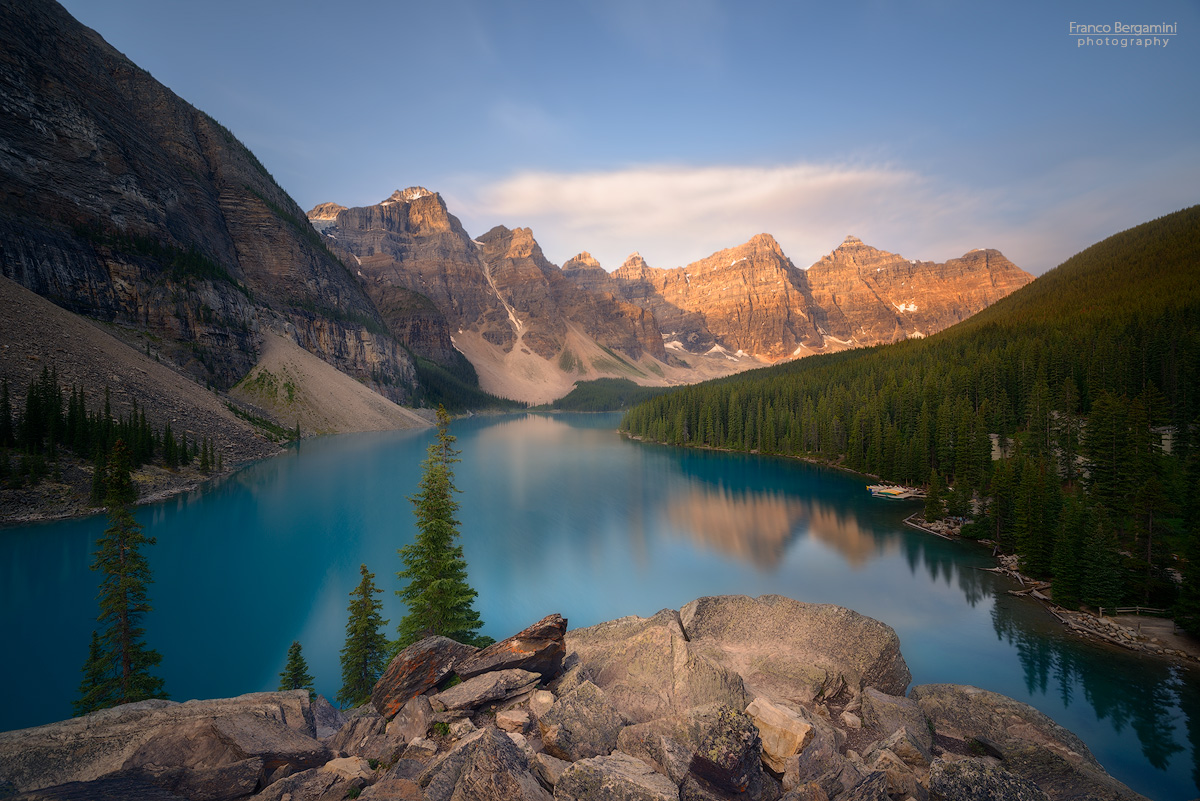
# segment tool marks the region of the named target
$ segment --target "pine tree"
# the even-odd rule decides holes
[[[279,691],[285,691],[299,689],[308,689],[310,697],[315,699],[314,684],[314,679],[308,672],[308,666],[302,654],[300,641],[293,641],[288,651],[287,659],[284,670],[279,674],[280,678]]]
[[[456,438],[448,433],[449,416],[440,405],[437,411],[437,437],[428,449],[418,494],[410,497],[417,520],[417,533],[414,542],[398,550],[406,568],[396,575],[407,584],[397,592],[409,610],[398,625],[397,648],[403,648],[428,636],[441,635],[468,644],[484,642],[477,633],[483,623],[471,604],[477,595],[467,582],[466,563],[461,546],[456,544],[459,522],[454,518],[459,506],[456,500],[452,466],[458,453],[453,447]]]
[[[166,698],[162,679],[151,675],[150,670],[162,661],[157,651],[147,648],[143,640],[142,617],[151,610],[145,586],[151,582],[149,565],[141,550],[142,545],[153,545],[155,540],[144,536],[132,513],[136,492],[130,474],[130,453],[123,440],[116,440],[110,455],[105,501],[108,511],[109,527],[100,538],[92,569],[103,573],[99,592],[100,654],[92,668],[105,676],[105,683],[94,690],[106,702],[121,704],[152,698]]]
[[[937,471],[933,470],[931,474],[927,495],[924,513],[925,519],[930,522],[940,520],[944,517],[942,494],[944,490],[941,479]]]
[[[78,716],[109,707],[117,703],[110,697],[114,685],[102,650],[98,632],[93,629],[88,658],[83,669],[83,677],[79,689],[80,698],[73,703],[74,715]]]
[[[360,568],[362,578],[356,589],[351,592],[345,645],[341,652],[342,686],[337,697],[338,703],[345,708],[358,706],[369,700],[374,686],[387,664],[390,646],[382,629],[389,622],[381,618],[382,602],[373,596],[380,593],[373,583],[374,576],[363,563]]]
[[[15,436],[12,419],[12,411],[7,378],[0,382],[0,447],[8,447],[15,444]]]

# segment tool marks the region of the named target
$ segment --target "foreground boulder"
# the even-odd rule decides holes
[[[567,620],[558,613],[546,617],[515,635],[487,647],[468,657],[455,667],[455,672],[464,679],[488,672],[513,668],[537,673],[546,681],[553,679],[562,671],[562,665],[566,650],[564,642]]]
[[[999,753],[1006,771],[1034,783],[1056,801],[1090,800],[1099,801],[1126,801],[1144,798],[1107,774],[1084,743],[1075,735],[1029,705],[996,693],[969,686],[944,684],[931,684],[914,687],[911,694],[938,734],[980,743],[985,748]]]
[[[899,638],[889,626],[845,608],[831,605],[803,603],[781,596],[767,595],[756,598],[728,596],[701,598],[682,607],[678,618],[693,652],[738,673],[753,694],[802,703],[848,695],[857,695],[864,686],[872,686],[886,693],[903,696],[912,677],[899,649]]]
[[[255,693],[234,698],[178,703],[160,700],[138,702],[39,727],[0,734],[0,781],[22,792],[75,782],[85,782],[124,770],[164,776],[172,768],[197,771],[245,763],[227,775],[237,785],[243,784],[256,759],[262,762],[262,773],[268,774],[285,765],[301,770],[324,763],[333,755],[316,740],[307,690],[275,693]],[[168,781],[182,786],[187,779],[176,775]]]
[[[626,754],[618,752],[609,755],[580,760],[564,771],[555,788],[555,801],[678,801],[680,796],[679,788],[665,776],[654,771],[647,763]]]
[[[592,682],[603,689],[623,716],[636,723],[684,713],[688,708],[711,703],[724,703],[741,710],[749,700],[740,676],[725,666],[695,651],[681,627],[678,614],[672,610],[662,610],[651,618],[627,617],[570,632],[565,636],[568,649],[576,653]]]
[[[455,667],[477,651],[473,646],[465,645],[445,637],[436,636],[424,639],[407,647],[394,657],[375,686],[372,695],[372,702],[377,711],[387,719],[394,717],[410,699],[434,688],[453,671]]]

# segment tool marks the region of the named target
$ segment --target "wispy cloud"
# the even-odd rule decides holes
[[[777,166],[640,166],[617,170],[573,173],[523,172],[475,187],[466,197],[457,198],[467,219],[532,228],[550,259],[561,262],[581,250],[589,250],[612,270],[632,251],[640,251],[650,264],[666,267],[681,265],[742,242],[761,232],[773,233],[799,267],[809,265],[851,232],[884,247],[900,248],[913,239],[908,233],[963,207],[965,201],[936,191],[928,179],[912,171],[889,166],[801,163]]]
[[[1112,233],[1195,202],[1193,175],[1178,166],[1192,161],[1165,158],[1157,165],[1144,164],[1128,175],[1111,165],[1062,165],[1052,174],[999,186],[973,186],[887,163],[796,163],[773,166],[713,166],[647,165],[603,171],[566,172],[530,171],[464,185],[463,191],[448,191],[447,199],[471,231],[483,231],[497,224],[531,227],[549,259],[560,264],[581,250],[588,250],[612,271],[636,250],[654,267],[681,266],[765,232],[773,234],[798,267],[807,267],[835,247],[847,233],[875,246],[912,258],[942,261],[977,247],[997,248],[1022,267],[1038,275],[1079,250]]]

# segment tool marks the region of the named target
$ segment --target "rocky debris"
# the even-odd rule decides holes
[[[775,773],[783,773],[788,758],[801,752],[814,737],[814,729],[801,715],[786,707],[776,704],[765,698],[759,696],[745,710],[761,734],[762,742],[762,762]]]
[[[487,647],[462,661],[454,671],[465,680],[482,673],[515,668],[538,673],[547,680],[557,676],[562,670],[562,664],[565,653],[564,636],[568,621],[557,613],[546,617],[515,635]]]
[[[483,734],[465,751],[465,758],[450,801],[550,801],[551,795],[538,781],[530,770],[527,758],[511,739],[495,729],[485,729]]]
[[[387,730],[388,734],[406,743],[426,736],[434,717],[433,709],[428,697],[424,695],[418,695],[408,700],[397,715],[388,723]]]
[[[606,693],[590,682],[585,681],[569,693],[557,699],[549,711],[539,719],[538,725],[546,752],[561,759],[572,761],[610,753],[616,745],[618,736],[626,722]]]
[[[381,716],[368,711],[350,718],[337,733],[324,741],[332,751],[345,756],[360,757],[390,763],[396,759],[405,746],[404,740],[388,732],[388,722]]]
[[[260,694],[207,702],[144,702],[37,729],[0,734],[0,796],[24,792],[23,799],[142,798],[209,801],[261,798],[273,801],[338,801],[347,797],[420,801],[490,801],[494,799],[673,799],[691,801],[932,801],[966,798],[1138,801],[1142,798],[1104,773],[1077,738],[1025,704],[971,687],[925,684],[905,699],[869,685],[867,675],[894,687],[902,660],[888,652],[888,636],[853,617],[769,597],[700,599],[678,616],[667,610],[651,618],[627,618],[567,635],[567,672],[559,676],[509,668],[486,671],[437,693],[437,680],[403,703],[391,721],[368,706],[355,710],[324,744],[314,739],[317,721],[331,718],[324,699],[310,705],[306,691]],[[729,659],[754,676],[767,669],[783,671],[758,686],[779,687],[783,676],[807,675],[792,664],[832,620],[842,623],[818,669],[845,681],[832,699],[800,701],[795,687],[776,696],[764,691],[745,707],[713,702],[678,710],[673,706],[699,689],[719,696],[743,677],[712,659]],[[427,640],[395,674],[395,686],[404,686],[405,677],[451,674],[458,649]],[[592,675],[635,698],[632,684],[615,680],[622,664],[654,683],[647,702],[630,706],[654,717],[629,724],[610,694],[588,678]],[[705,660],[722,680],[705,688],[684,667],[695,659]],[[654,665],[681,683],[682,691],[645,672]],[[761,643],[730,628],[747,616]],[[673,654],[671,661],[650,659],[655,642]],[[562,693],[529,689],[545,679]],[[717,655],[710,659],[688,647],[697,643]],[[989,755],[975,760],[969,742]],[[861,645],[837,640],[859,636],[867,641]],[[629,645],[633,658],[622,659],[620,650]]]
[[[902,727],[928,751],[934,744],[925,715],[916,701],[906,697],[889,695],[873,687],[866,687],[863,692],[860,699],[862,718],[864,724],[874,730],[885,732],[894,732]]]
[[[476,648],[456,642],[444,637],[436,636],[424,639],[407,647],[394,657],[375,686],[372,695],[372,702],[380,714],[389,719],[395,716],[407,701],[435,687],[452,672],[457,664],[476,652]]]
[[[431,697],[431,704],[440,704],[447,710],[458,710],[473,709],[493,701],[500,701],[530,691],[540,680],[539,674],[524,670],[513,668],[478,674]]]
[[[317,739],[322,740],[337,733],[346,722],[347,718],[343,712],[335,707],[322,695],[317,695],[316,700],[312,704],[312,710],[314,729],[314,734]]]
[[[1012,774],[988,760],[980,759],[965,759],[949,762],[938,759],[933,765],[930,772],[929,793],[930,801],[956,801],[967,798],[977,801],[1047,801],[1048,797],[1036,784]]]
[[[692,707],[710,703],[724,703],[743,710],[749,700],[741,678],[737,673],[709,657],[698,653],[680,625],[679,614],[672,610],[663,610],[650,618],[628,617],[569,632],[566,639],[568,650],[577,652],[592,682],[603,689],[623,716],[636,723],[683,712]],[[562,694],[561,685],[556,691]]]
[[[741,675],[747,688],[760,695],[803,703],[857,693],[866,685],[894,694],[903,694],[912,678],[899,649],[899,640],[891,627],[847,609],[831,605],[804,603],[780,596],[767,595],[754,599],[742,595],[701,598],[680,609],[680,622],[694,652]]]
[[[617,752],[610,755],[598,756],[577,761],[564,771],[555,787],[555,801],[678,801],[680,796],[679,788],[668,778],[656,772],[643,761],[623,753]]]

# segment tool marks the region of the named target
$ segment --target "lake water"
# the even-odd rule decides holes
[[[972,684],[1028,702],[1081,736],[1110,773],[1157,801],[1195,798],[1200,737],[1200,686],[1196,673],[1087,642],[1069,634],[1035,603],[1006,595],[1008,581],[974,568],[990,565],[985,550],[912,531],[900,522],[914,507],[870,498],[861,477],[800,462],[641,444],[616,435],[616,415],[519,416],[457,420],[462,540],[486,633],[499,640],[552,612],[561,612],[574,628],[629,614],[649,615],[705,595],[778,593],[804,601],[841,604],[883,621],[896,629],[915,684],[941,682]],[[138,518],[158,543],[147,551],[154,575],[146,639],[164,655],[160,672],[173,699],[221,697],[276,688],[290,642],[299,639],[319,692],[333,699],[338,689],[349,592],[358,584],[360,562],[375,573],[392,626],[403,614],[394,592],[401,564],[395,550],[413,537],[411,505],[431,431],[350,435],[306,441],[283,456],[252,465],[195,493],[139,509]],[[0,530],[0,640],[4,645],[0,682],[8,690],[0,709],[0,731],[69,717],[96,614],[97,576],[88,569],[103,517]]]

